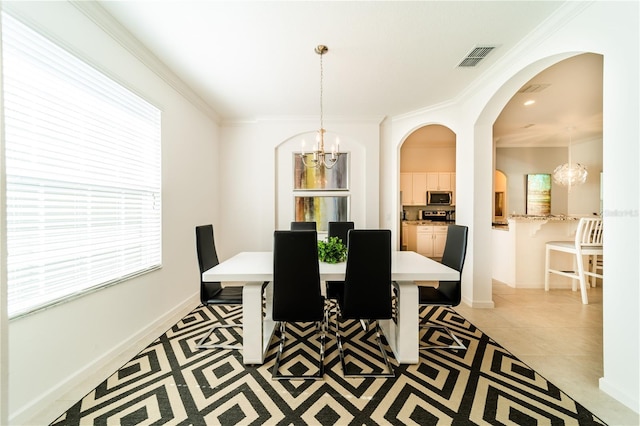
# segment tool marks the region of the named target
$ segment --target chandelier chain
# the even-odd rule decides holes
[[[324,128],[323,121],[323,57],[323,53],[319,53],[320,59],[320,128],[322,129]]]
[[[339,141],[336,136],[336,143],[332,147],[330,152],[325,152],[324,145],[324,135],[325,131],[324,126],[324,89],[323,85],[324,75],[324,71],[323,56],[328,50],[327,46],[323,45],[319,45],[315,48],[315,52],[320,55],[320,128],[317,133],[316,138],[317,145],[314,145],[313,151],[309,154],[311,158],[307,159],[304,150],[304,139],[302,142],[302,152],[300,155],[300,160],[306,168],[322,168],[331,169],[336,163],[341,154],[339,146]]]

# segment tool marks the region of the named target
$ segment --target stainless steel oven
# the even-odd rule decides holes
[[[431,211],[427,210],[422,212],[422,220],[439,221],[446,221],[448,216],[448,212],[443,210]]]

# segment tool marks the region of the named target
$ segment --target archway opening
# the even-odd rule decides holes
[[[418,247],[418,242],[415,235],[416,230],[414,225],[433,221],[446,222],[455,221],[456,150],[456,134],[448,127],[438,124],[429,124],[415,130],[404,141],[400,149],[400,206],[402,213],[399,233],[401,250],[415,251],[426,256],[438,258],[437,252]],[[443,193],[443,197],[437,204],[434,198],[428,200],[428,193]]]

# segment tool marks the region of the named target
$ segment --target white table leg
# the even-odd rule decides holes
[[[380,324],[383,331],[398,362],[405,364],[415,364],[419,362],[419,323],[418,288],[415,282],[411,281],[400,281],[395,284],[398,291],[398,298],[396,302],[397,316],[397,323],[390,320],[381,321]]]
[[[263,319],[263,311],[262,307],[263,293],[263,282],[246,282],[243,288],[243,360],[244,364],[262,364],[275,325],[271,319],[271,304],[272,284],[270,283],[266,286],[265,291],[267,298],[267,317]],[[264,344],[266,338],[266,348]]]

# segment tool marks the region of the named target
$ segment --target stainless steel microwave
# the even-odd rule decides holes
[[[452,191],[428,191],[427,196],[426,205],[435,205],[446,206],[451,205],[452,199]]]

